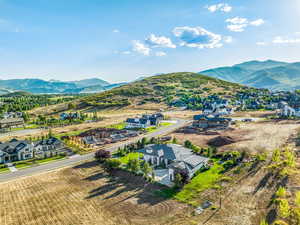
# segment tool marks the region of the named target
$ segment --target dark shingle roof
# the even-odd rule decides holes
[[[158,156],[162,156],[166,159],[179,162],[184,162],[191,166],[192,168],[195,167],[201,163],[206,162],[210,159],[194,154],[191,149],[186,148],[180,145],[174,144],[151,144],[142,149],[138,150],[138,152],[148,155]]]

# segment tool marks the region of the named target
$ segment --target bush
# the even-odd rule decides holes
[[[111,152],[104,150],[99,150],[95,152],[95,158],[100,161],[102,162],[110,158],[111,158]]]
[[[105,162],[105,167],[108,169],[115,169],[120,167],[121,163],[121,161],[117,159],[107,159]]]

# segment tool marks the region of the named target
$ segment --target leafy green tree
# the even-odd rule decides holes
[[[278,204],[278,208],[279,216],[282,218],[286,218],[290,216],[290,206],[288,202],[288,200],[284,199],[280,199]]]
[[[174,182],[175,186],[176,188],[177,186],[177,188],[182,186],[183,182],[183,179],[180,173],[177,173],[175,176]]]
[[[279,187],[279,188],[276,192],[276,194],[275,192],[276,197],[280,198],[284,198],[286,195],[286,189],[283,187]]]
[[[192,145],[191,141],[187,140],[184,142],[184,146],[187,148],[192,148],[193,144]]]
[[[140,163],[138,159],[129,159],[127,166],[127,167],[130,171],[134,173],[138,173],[140,169]]]
[[[174,137],[172,140],[173,145],[174,144],[177,144],[178,142],[176,138]]]
[[[152,168],[150,166],[148,162],[146,162],[142,164],[141,170],[143,173],[144,177],[148,177],[149,173],[153,172],[152,171]]]
[[[106,160],[104,165],[105,165],[106,168],[111,169],[115,169],[120,167],[121,163],[122,162],[118,159],[109,159],[107,160]]]

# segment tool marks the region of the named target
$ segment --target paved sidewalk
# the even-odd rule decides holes
[[[15,172],[19,170],[11,163],[6,163],[7,166],[11,172]]]

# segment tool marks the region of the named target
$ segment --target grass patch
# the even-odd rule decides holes
[[[135,152],[131,152],[133,153],[130,153],[125,156],[118,158],[121,162],[123,164],[128,164],[129,160],[131,159],[135,159],[142,158],[143,154]]]
[[[151,133],[161,129],[163,127],[170,126],[174,124],[172,123],[167,122],[163,122],[158,125],[160,126],[157,126],[149,127],[145,129],[147,133]]]
[[[1,167],[0,169],[0,173],[8,172],[9,170],[9,168],[5,167]]]
[[[174,196],[177,200],[188,203],[192,205],[197,205],[198,202],[195,199],[196,196],[203,191],[210,188],[216,187],[216,183],[222,176],[221,172],[224,170],[223,166],[215,162],[213,166],[210,169],[199,174],[192,179],[191,182],[184,186],[183,189]]]
[[[110,125],[105,127],[108,128],[112,128],[120,130],[125,129],[126,125],[126,122],[121,122],[121,123]]]
[[[59,155],[52,157],[48,158],[35,160],[35,162],[39,164],[46,163],[57,160],[63,159],[67,156],[60,155]]]
[[[25,168],[35,165],[33,164],[37,164],[33,161],[19,161],[21,162],[17,162],[16,161],[15,166],[17,169],[23,168]]]

